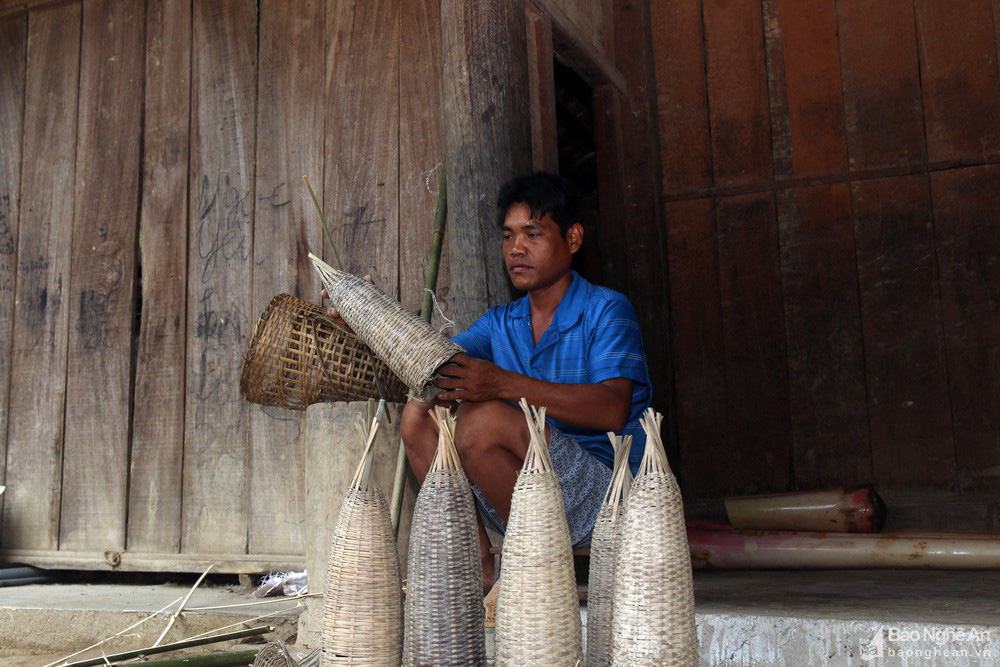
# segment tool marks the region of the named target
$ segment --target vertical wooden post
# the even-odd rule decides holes
[[[554,79],[552,21],[550,17],[539,9],[532,0],[526,1],[526,18],[528,58],[529,92],[533,169],[541,171],[558,172],[558,144]]]
[[[511,291],[501,257],[499,232],[495,224],[495,198],[500,185],[511,177],[530,171],[532,163],[524,0],[496,0],[471,3],[464,0],[441,0],[443,86],[442,97],[445,127],[449,222],[447,231],[451,255],[451,289],[454,317],[460,330],[469,326],[487,307],[508,301]]]

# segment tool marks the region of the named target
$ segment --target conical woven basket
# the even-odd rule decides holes
[[[501,575],[496,617],[496,660],[498,666],[515,665],[573,666],[583,659],[579,601],[577,595],[571,543],[560,486],[550,460],[545,435],[545,408],[539,408],[533,415],[523,398],[520,404],[528,420],[531,437],[527,454],[513,492],[510,515],[504,542],[504,567]]]
[[[613,599],[612,646],[612,664],[621,666],[694,667],[697,663],[697,646],[692,571],[680,490],[667,462],[660,435],[661,416],[649,409],[641,422],[647,435],[646,448],[639,472],[631,489],[622,525]]]
[[[318,272],[333,304],[358,337],[366,343],[412,391],[420,400],[428,400],[440,392],[433,382],[441,366],[458,353],[462,353],[462,348],[437,332],[416,314],[406,311],[399,302],[387,295],[370,283],[356,276],[334,269],[311,253],[310,258]]]
[[[263,649],[259,650],[253,662],[252,667],[300,667],[300,663],[292,657],[285,646],[284,642],[276,641],[266,643]]]
[[[249,401],[257,404],[301,410],[317,402],[353,401],[380,397],[396,402],[405,400],[407,386],[354,335],[338,326],[317,306],[288,294],[279,294],[271,299],[259,319],[245,354],[239,382],[241,394]]]
[[[454,420],[444,408],[437,407],[434,414],[439,430],[439,443],[437,453],[417,497],[413,515],[409,546],[403,663],[407,666],[474,666],[486,664],[486,655],[482,597],[482,574],[474,503],[468,480],[461,466],[454,442]]]
[[[378,423],[377,416],[368,427],[359,422],[359,429],[365,440],[365,453],[342,505],[331,542],[324,595],[322,630],[322,665],[399,665],[402,651],[403,627],[402,588],[399,563],[387,504],[382,493],[370,484],[371,449]]]
[[[600,509],[592,532],[587,605],[587,665],[591,667],[608,666],[611,662],[611,632],[614,580],[621,529],[621,521],[632,480],[628,459],[631,446],[631,436],[621,437],[610,431],[608,435],[613,444],[615,453],[614,471],[611,482]]]

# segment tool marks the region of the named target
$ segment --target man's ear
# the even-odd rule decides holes
[[[566,238],[571,254],[578,251],[582,244],[584,229],[581,223],[575,223],[567,229]]]

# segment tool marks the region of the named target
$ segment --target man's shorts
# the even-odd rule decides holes
[[[590,454],[572,438],[550,425],[550,436],[549,451],[553,466],[561,486],[568,525],[573,546],[577,548],[589,547],[593,527],[602,502],[612,477],[612,469]],[[479,512],[486,527],[495,532],[503,534],[506,529],[504,522],[476,485],[471,485]]]

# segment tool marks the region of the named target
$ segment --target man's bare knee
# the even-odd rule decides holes
[[[480,402],[464,402],[460,404],[456,420],[456,445],[462,457],[488,457],[499,448],[509,448],[510,440],[527,436],[524,420],[518,418],[520,413],[503,401],[495,400]]]

